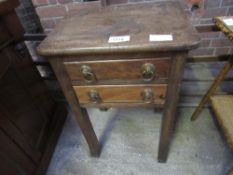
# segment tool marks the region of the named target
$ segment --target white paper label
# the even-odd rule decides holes
[[[157,35],[159,34],[150,34],[149,37],[149,41],[172,41],[173,40],[173,36],[170,34],[165,34],[159,35],[161,34]]]
[[[225,19],[223,20],[226,25],[231,26],[233,25],[233,18],[228,18],[230,19]]]
[[[130,36],[129,35],[126,35],[122,36],[110,36],[108,42],[111,43],[117,43],[130,41]]]

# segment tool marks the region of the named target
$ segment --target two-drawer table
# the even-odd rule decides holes
[[[39,54],[48,57],[65,95],[75,115],[88,144],[92,155],[99,156],[101,147],[96,136],[91,124],[85,107],[96,107],[100,108],[117,107],[129,107],[133,106],[144,107],[165,107],[162,122],[158,159],[161,162],[165,162],[168,154],[169,143],[172,133],[180,87],[185,61],[188,51],[197,47],[199,43],[198,35],[187,19],[183,10],[178,2],[170,1],[164,1],[153,3],[149,2],[128,4],[112,6],[88,10],[82,10],[68,14],[56,28],[42,43],[38,49]]]

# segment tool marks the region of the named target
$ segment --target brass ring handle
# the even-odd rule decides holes
[[[141,94],[143,101],[145,101],[147,103],[152,103],[154,100],[154,91],[153,93],[152,89],[144,89]]]
[[[142,65],[142,76],[144,81],[152,81],[154,79],[155,75],[155,68],[154,64],[148,63],[146,63]]]
[[[96,80],[95,75],[92,70],[90,66],[84,65],[82,65],[81,68],[81,72],[85,80],[89,82],[92,82]]]
[[[96,103],[100,103],[101,102],[101,98],[99,94],[96,90],[90,90],[88,93],[89,98],[91,102]]]

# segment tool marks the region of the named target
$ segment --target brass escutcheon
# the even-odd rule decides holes
[[[95,74],[93,72],[90,66],[84,65],[82,65],[81,68],[81,72],[84,78],[87,82],[92,82],[96,80]]]
[[[147,103],[152,103],[154,100],[154,91],[153,93],[152,89],[144,89],[141,93],[141,94],[143,101],[145,101]]]
[[[101,102],[101,98],[99,94],[96,90],[93,89],[89,91],[88,94],[90,101],[94,103],[100,103]]]
[[[154,64],[150,63],[146,63],[142,65],[142,76],[144,81],[152,81],[154,79],[155,75],[155,68]]]

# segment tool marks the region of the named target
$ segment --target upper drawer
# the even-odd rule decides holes
[[[111,80],[115,79],[124,80],[141,80],[146,82],[154,80],[160,78],[167,78],[168,76],[170,64],[170,58],[157,58],[153,59],[141,59],[119,60],[96,61],[69,62],[64,62],[67,71],[72,81],[73,80],[83,81],[90,82],[95,82],[101,80]]]

